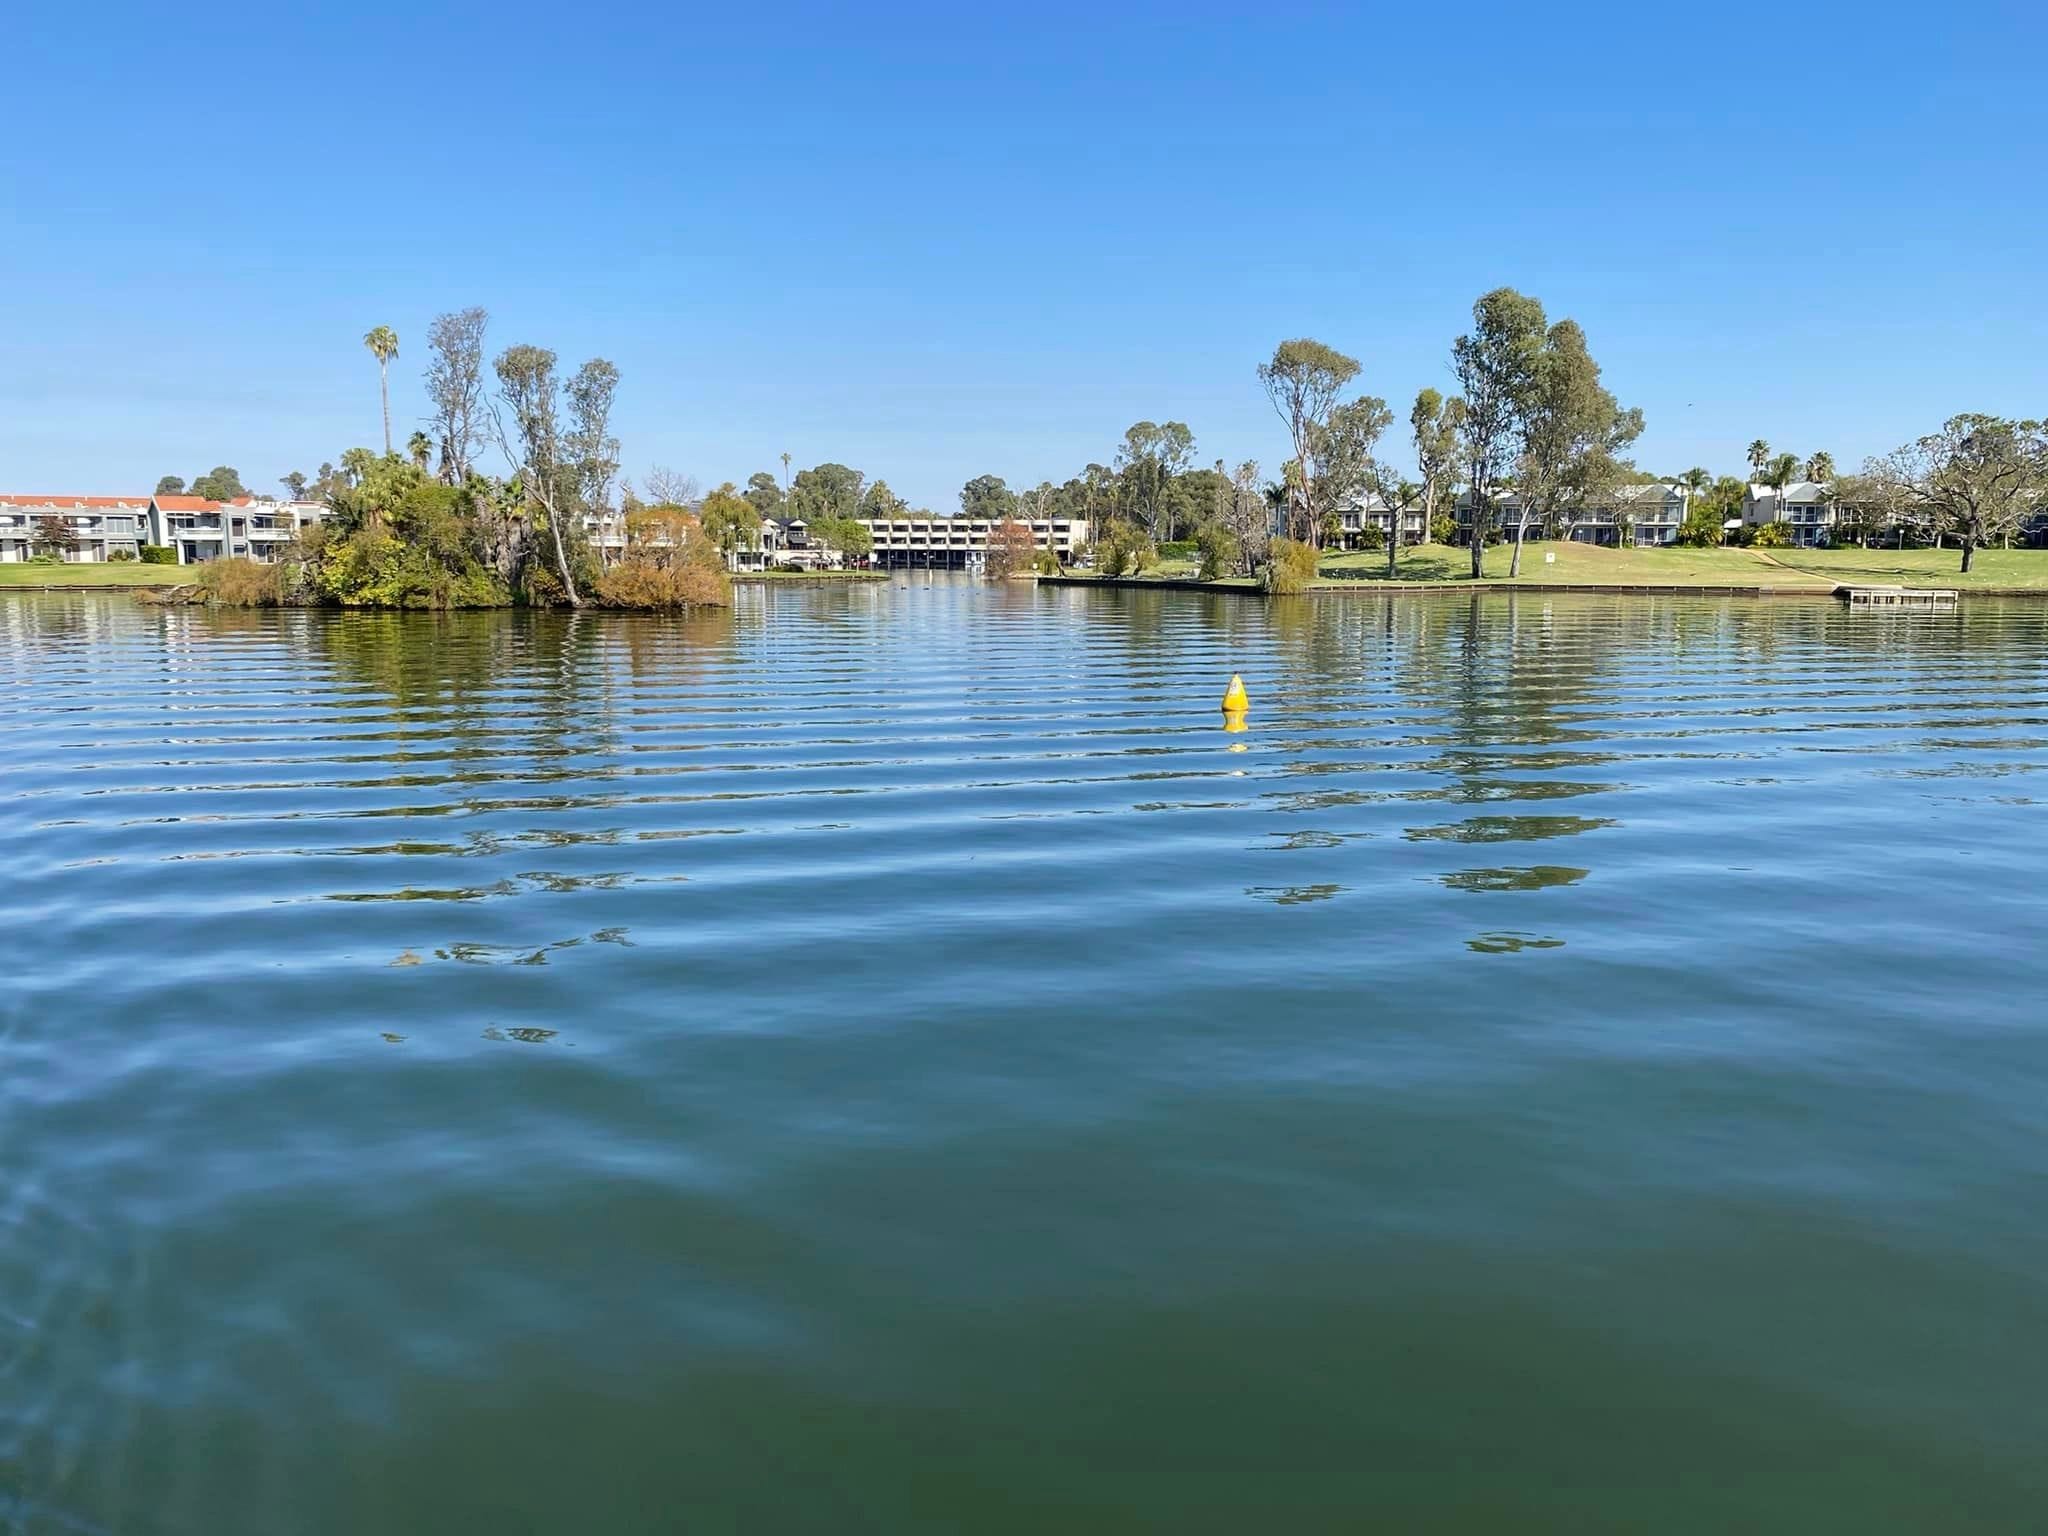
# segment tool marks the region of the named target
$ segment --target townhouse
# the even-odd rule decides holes
[[[1534,537],[1556,538],[1611,547],[1623,545],[1664,546],[1676,544],[1689,507],[1690,493],[1685,485],[1674,481],[1618,486],[1591,500],[1562,509],[1553,528],[1529,530]],[[1512,490],[1497,498],[1499,527],[1511,537],[1521,513],[1521,502]],[[1474,507],[1468,492],[1459,498],[1454,513],[1463,540],[1469,541]]]
[[[276,561],[302,529],[325,519],[327,510],[323,502],[285,501],[245,496],[227,502],[186,495],[158,495],[149,501],[149,542],[171,548],[178,564],[199,563],[210,559],[240,557],[267,563]]]
[[[1755,527],[1776,522],[1785,524],[1792,544],[1802,547],[1824,546],[1833,542],[1841,511],[1831,497],[1831,486],[1809,480],[1798,480],[1776,487],[1753,483],[1746,488],[1742,517],[1744,526]]]
[[[101,562],[116,558],[137,559],[146,537],[150,498],[141,496],[76,496],[0,495],[0,563],[22,563],[46,552],[68,562]]]

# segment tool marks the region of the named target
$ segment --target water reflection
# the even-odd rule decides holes
[[[1472,869],[1445,874],[1439,877],[1442,884],[1451,889],[1470,892],[1530,891],[1574,885],[1591,873],[1587,869],[1549,865],[1536,866]]]

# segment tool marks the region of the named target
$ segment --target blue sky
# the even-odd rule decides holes
[[[1481,290],[1511,283],[1582,323],[1617,395],[1646,410],[1645,467],[1738,469],[1750,438],[1853,463],[1964,409],[2048,413],[2048,112],[2040,106],[2048,27],[2036,5],[1615,7],[853,7],[362,3],[310,16],[282,6],[18,3],[11,15],[0,196],[0,490],[106,493],[230,462],[256,487],[380,437],[374,364],[359,340],[377,322],[400,332],[392,405],[401,438],[425,412],[417,377],[432,314],[474,303],[493,312],[492,339],[614,359],[624,374],[616,419],[630,475],[660,462],[712,483],[778,464],[842,460],[941,510],[979,472],[1029,485],[1107,458],[1135,419],[1185,419],[1203,460],[1285,457],[1253,368],[1281,337],[1313,334],[1363,359],[1362,387],[1403,407],[1421,385],[1447,386],[1447,349]]]

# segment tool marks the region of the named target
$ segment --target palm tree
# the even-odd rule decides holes
[[[398,354],[399,344],[397,335],[389,326],[379,325],[364,335],[363,343],[378,359],[380,366],[380,389],[382,395],[385,453],[388,458],[392,452],[389,403],[388,398],[388,361]]]
[[[408,453],[415,466],[423,473],[428,470],[432,449],[432,441],[424,431],[416,430],[408,439]]]
[[[1747,450],[1748,461],[1751,469],[1751,480],[1760,481],[1764,478],[1764,471],[1771,458],[1770,445],[1764,440],[1760,438],[1752,441]]]
[[[1695,497],[1703,491],[1712,483],[1712,476],[1705,468],[1696,466],[1686,471],[1678,478]]]
[[[1823,450],[1815,453],[1806,462],[1805,471],[1807,479],[1816,484],[1822,504],[1832,510],[1834,502],[1833,485],[1837,473],[1831,454]],[[1834,527],[1835,519],[1831,517],[1830,527]]]

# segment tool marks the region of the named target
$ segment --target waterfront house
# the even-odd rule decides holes
[[[118,557],[136,558],[145,539],[149,498],[142,496],[0,495],[0,562],[19,563],[36,557],[39,524],[54,517],[66,528],[69,546],[55,552],[66,563],[95,563]]]
[[[1379,547],[1383,547],[1393,525],[1394,512],[1384,498],[1376,494],[1356,493],[1339,505],[1337,512],[1340,525],[1340,545],[1347,549],[1361,548],[1367,543],[1370,532],[1376,530],[1379,535]],[[1401,543],[1405,546],[1421,544],[1427,532],[1425,514],[1419,498],[1401,510]],[[1276,512],[1276,532],[1279,517]]]
[[[244,557],[268,564],[279,559],[300,530],[325,518],[327,509],[322,502],[284,501],[246,496],[222,502],[189,495],[157,495],[148,504],[149,542],[172,548],[178,564],[198,563],[215,558]]]
[[[1785,523],[1792,544],[1803,547],[1824,546],[1833,542],[1840,512],[1831,495],[1831,485],[1800,479],[1778,488],[1752,483],[1746,489],[1742,520],[1745,526],[1754,527],[1776,522]]]
[[[1553,528],[1530,527],[1531,538],[1554,538],[1612,547],[1628,544],[1646,547],[1676,545],[1689,505],[1689,489],[1677,481],[1619,485],[1585,502],[1563,507]],[[1496,499],[1499,529],[1511,541],[1520,513],[1520,501],[1512,489]],[[1454,511],[1462,537],[1469,542],[1473,508],[1469,492],[1460,497]]]

